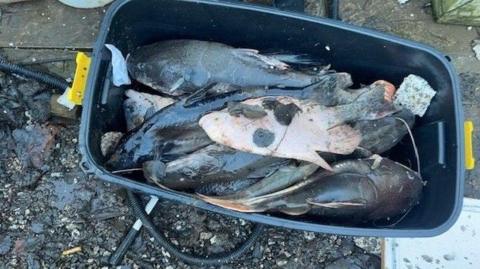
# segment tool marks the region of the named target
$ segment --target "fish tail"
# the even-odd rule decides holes
[[[224,208],[233,210],[241,212],[259,212],[263,211],[241,202],[234,200],[218,199],[210,196],[204,195],[197,193],[197,196],[201,199],[211,204],[219,206]]]

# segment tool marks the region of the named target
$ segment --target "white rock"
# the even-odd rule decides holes
[[[472,43],[472,48],[474,52],[477,59],[480,60],[480,40],[474,40]]]
[[[199,238],[200,236],[200,240],[208,240],[208,239],[212,238],[213,234],[209,232],[201,232]]]
[[[428,83],[426,80],[419,76],[418,76],[412,74],[406,77],[395,94],[394,104],[408,109],[413,113],[420,116],[423,116],[428,108],[432,99],[436,93]]]
[[[309,241],[314,239],[315,237],[315,233],[311,232],[308,232],[304,231],[304,238]]]
[[[210,238],[210,243],[213,244],[217,243],[218,241],[218,239],[216,235],[214,235],[214,236]]]

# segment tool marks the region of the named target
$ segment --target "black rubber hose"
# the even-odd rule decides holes
[[[65,90],[70,87],[69,83],[66,81],[48,74],[28,69],[19,65],[13,64],[8,62],[2,57],[0,57],[0,71],[8,73],[13,73],[22,76],[26,78],[35,80],[39,82],[43,83],[60,90]]]
[[[171,254],[181,260],[189,264],[204,266],[221,265],[236,259],[245,253],[254,243],[258,238],[264,229],[264,225],[256,223],[248,239],[234,249],[228,252],[213,255],[209,257],[203,257],[192,254],[185,254],[169,241],[163,234],[158,231],[147,215],[146,215],[139,197],[131,191],[127,190],[127,196],[132,210],[135,216],[142,221],[143,226],[147,229],[150,234],[155,240],[160,245]]]

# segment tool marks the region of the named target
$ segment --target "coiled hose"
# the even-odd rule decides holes
[[[15,74],[31,79],[38,81],[38,82],[46,84],[52,87],[63,91],[70,87],[69,83],[67,81],[45,73],[31,70],[16,64],[9,63],[6,59],[0,56],[0,71],[7,73],[11,73]]]
[[[256,241],[264,229],[264,225],[256,223],[248,239],[231,251],[213,255],[209,257],[203,257],[192,254],[188,254],[183,252],[170,242],[163,234],[159,232],[146,214],[143,205],[138,196],[128,189],[127,194],[131,209],[136,217],[141,220],[143,225],[154,239],[161,246],[171,254],[181,260],[189,264],[204,266],[221,265],[236,259],[245,253]]]

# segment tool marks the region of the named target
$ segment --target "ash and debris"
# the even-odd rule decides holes
[[[135,220],[130,215],[123,191],[117,187],[85,176],[79,167],[78,136],[78,121],[65,123],[54,121],[49,114],[49,101],[53,91],[44,85],[0,73],[0,268],[108,268],[107,260]],[[430,8],[423,7],[429,1],[410,1],[401,5],[396,1],[367,0],[363,1],[342,1],[341,17],[348,22],[397,34],[404,37],[428,43],[450,54],[461,74],[466,118],[473,119],[476,126],[480,126],[480,112],[477,105],[480,100],[480,77],[477,60],[472,49],[473,31],[462,30],[460,26],[438,25],[432,23]],[[237,268],[380,268],[380,256],[381,240],[377,238],[356,238],[291,230],[269,227],[248,253],[241,260],[219,267],[224,269]],[[250,232],[251,223],[206,212],[192,207],[161,201],[154,212],[154,221],[172,242],[196,253],[215,253],[230,249]],[[122,268],[193,268],[175,259],[163,249],[156,246],[148,234],[143,231],[125,257]],[[476,168],[467,175],[465,189],[466,196],[480,198],[480,177]],[[310,14],[317,15],[323,14],[321,1],[307,0],[307,9]],[[49,158],[25,157],[22,153],[31,151]],[[80,251],[62,257],[62,252],[81,246]],[[18,139],[31,132],[37,132],[26,139]],[[480,147],[475,146],[475,156],[480,154]],[[474,142],[479,140],[479,134],[475,132]],[[35,58],[46,57],[43,52]],[[72,73],[64,73],[65,78]],[[29,143],[35,147],[25,147]]]

